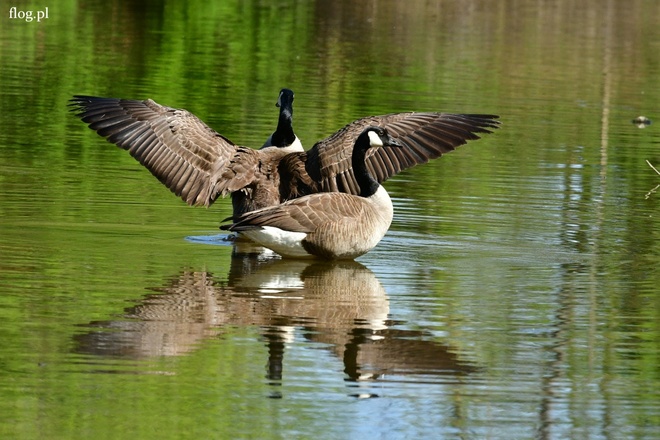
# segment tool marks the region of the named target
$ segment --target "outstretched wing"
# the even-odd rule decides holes
[[[489,133],[500,125],[496,115],[433,113],[409,112],[362,118],[349,124],[334,134],[316,143],[297,163],[299,171],[300,160],[305,162],[305,171],[317,185],[314,191],[338,191],[353,194],[359,194],[359,189],[353,173],[351,159],[353,146],[357,137],[368,126],[384,126],[392,136],[405,146],[402,148],[379,148],[371,151],[367,159],[367,165],[370,172],[380,183],[405,169],[427,162],[451,151],[470,140],[480,139],[477,133]],[[293,173],[293,179],[302,180],[303,176],[299,173]]]
[[[237,150],[235,144],[210,128],[198,118],[186,110],[163,106],[149,99],[143,101],[85,96],[78,95],[69,101],[73,111],[91,128],[110,142],[126,150],[174,193],[190,205],[203,205],[208,206],[213,203],[218,196],[216,188],[218,177]]]

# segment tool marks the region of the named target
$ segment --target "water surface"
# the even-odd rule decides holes
[[[0,328],[0,436],[8,438],[420,438],[655,438],[660,421],[660,255],[656,244],[660,178],[644,161],[660,166],[658,61],[660,6],[655,0],[558,2],[517,1],[359,2],[146,2],[60,2],[41,23],[1,18],[0,37]],[[353,262],[335,264],[285,261],[251,246],[232,247],[216,227],[232,210],[226,199],[207,210],[187,207],[125,153],[101,139],[67,111],[66,102],[74,93],[146,99],[189,110],[236,143],[258,147],[275,128],[277,92],[284,86],[296,91],[294,124],[306,147],[360,116],[410,110],[495,113],[501,115],[503,128],[438,160],[400,174],[384,184],[396,204],[393,227],[375,250]],[[640,129],[630,121],[643,114],[654,122]]]

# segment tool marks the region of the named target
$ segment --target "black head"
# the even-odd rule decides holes
[[[365,129],[362,134],[367,136],[369,140],[369,146],[378,148],[379,147],[387,146],[396,147],[403,147],[404,145],[390,135],[388,131],[384,127],[374,126],[370,126]]]
[[[276,103],[276,107],[281,107],[285,106],[291,107],[294,100],[294,92],[291,90],[286,88],[282,88],[280,92],[278,99]]]
[[[352,164],[354,175],[360,189],[360,196],[365,197],[369,197],[376,193],[380,185],[376,179],[370,174],[366,163],[368,152],[371,148],[375,149],[387,146],[396,147],[404,147],[401,143],[392,137],[384,127],[374,126],[369,126],[358,137],[353,148],[352,157]]]

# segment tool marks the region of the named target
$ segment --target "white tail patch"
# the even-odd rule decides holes
[[[301,232],[294,232],[283,230],[279,228],[271,226],[264,226],[259,229],[252,229],[240,232],[254,241],[270,249],[283,256],[298,257],[313,257],[302,247],[302,241],[308,234]]]

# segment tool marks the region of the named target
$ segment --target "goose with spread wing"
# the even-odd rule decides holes
[[[285,257],[302,258],[341,259],[353,259],[368,252],[378,244],[388,230],[393,218],[393,205],[388,193],[371,175],[365,163],[367,153],[387,146],[400,148],[404,146],[389,135],[386,129],[379,127],[367,127],[357,138],[352,149],[351,165],[360,195],[349,194],[341,192],[323,192],[307,195],[287,201],[281,204],[234,216],[232,224],[220,226],[222,229],[241,233],[259,244],[272,250]]]
[[[352,149],[358,136],[369,126],[383,127],[403,147],[371,149],[366,156],[367,168],[376,181],[381,182],[403,170],[439,157],[499,126],[498,116],[485,114],[459,114],[428,112],[408,112],[366,117],[357,120],[317,143],[309,151],[304,151],[292,128],[293,92],[284,88],[279,95],[280,116],[277,129],[262,148],[258,150],[238,145],[212,129],[187,110],[166,107],[151,100],[134,100],[76,96],[69,102],[77,116],[108,141],[126,150],[174,193],[190,205],[210,206],[219,196],[231,195],[234,216],[310,194],[333,191],[359,195],[359,187],[352,165]]]

